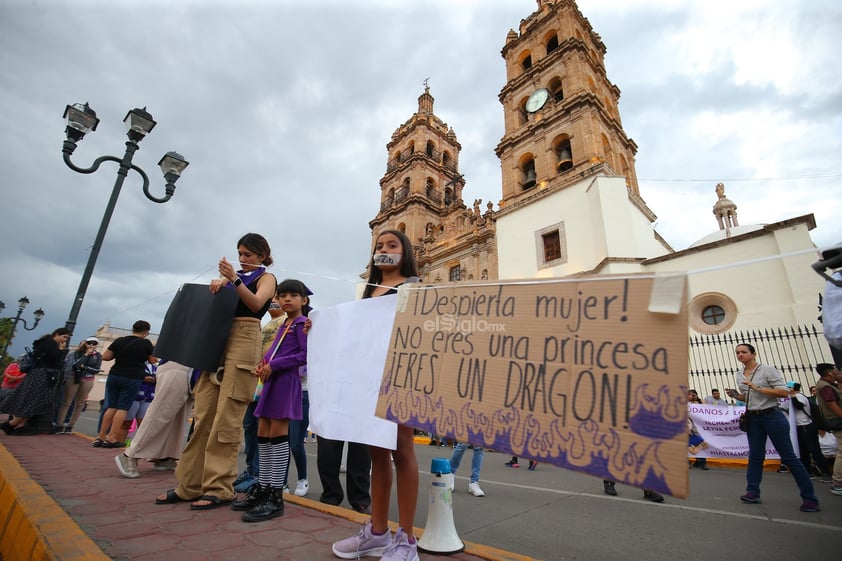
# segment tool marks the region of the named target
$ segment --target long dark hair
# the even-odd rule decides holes
[[[386,234],[391,234],[398,238],[402,246],[402,256],[400,268],[400,275],[407,278],[418,276],[418,271],[417,264],[411,242],[407,236],[401,231],[389,229],[379,233],[375,240]],[[373,250],[369,265],[369,275],[363,296],[363,298],[369,298],[377,285],[381,284],[383,277],[382,271],[373,264],[374,253]]]
[[[276,295],[278,297],[283,293],[288,293],[297,294],[306,299],[306,303],[303,304],[301,312],[303,316],[307,317],[313,309],[310,303],[310,297],[314,294],[302,281],[295,279],[286,279],[277,284]]]
[[[273,262],[271,255],[271,249],[266,239],[258,233],[247,233],[240,238],[237,243],[237,248],[243,246],[257,255],[262,257],[261,262],[263,266],[270,266]]]

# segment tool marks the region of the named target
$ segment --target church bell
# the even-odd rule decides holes
[[[573,163],[571,149],[567,146],[562,146],[558,151],[558,160],[556,165],[559,172],[567,171],[573,167]]]

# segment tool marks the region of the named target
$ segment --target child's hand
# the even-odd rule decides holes
[[[305,321],[303,327],[303,332],[306,336],[307,335],[313,324],[312,325],[312,320],[308,317]]]

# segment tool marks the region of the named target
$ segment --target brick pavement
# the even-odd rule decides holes
[[[45,435],[12,437],[0,434],[0,553],[3,561],[104,561],[110,559],[121,561],[284,561],[309,561],[334,560],[329,544],[354,533],[367,516],[305,498],[287,495],[285,516],[267,522],[250,524],[240,521],[240,514],[225,507],[207,511],[191,511],[187,503],[172,505],[155,505],[154,498],[175,484],[173,472],[154,472],[151,463],[140,462],[141,478],[127,479],[120,476],[113,461],[118,450],[92,448],[87,437]],[[528,557],[466,542],[466,552],[448,556],[455,561],[496,560],[527,561]],[[421,560],[429,561],[440,557],[421,553]]]

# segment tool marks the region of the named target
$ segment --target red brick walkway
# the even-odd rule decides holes
[[[84,437],[48,435],[13,437],[0,434],[0,442],[28,473],[71,518],[65,525],[77,524],[110,558],[121,561],[279,561],[306,561],[335,560],[329,544],[356,532],[365,516],[304,498],[289,497],[283,517],[263,523],[243,523],[240,514],[224,507],[208,511],[191,511],[188,503],[172,505],[155,505],[154,498],[175,484],[173,472],[154,472],[151,463],[140,462],[141,478],[127,479],[120,476],[114,462],[115,450],[93,448]],[[466,561],[480,559],[526,559],[518,555],[477,546],[473,551],[482,557],[464,552],[448,557],[455,561]],[[63,528],[52,527],[42,532],[48,540],[62,540]],[[428,561],[442,557],[422,554],[420,559]],[[6,465],[0,465],[0,484],[6,469]],[[69,561],[57,555],[57,561]]]

